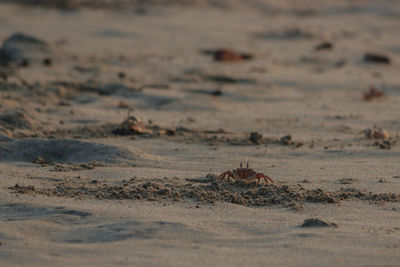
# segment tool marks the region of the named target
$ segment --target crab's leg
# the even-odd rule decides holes
[[[259,186],[260,182],[260,179],[263,177],[260,177],[256,176],[256,178],[247,182],[248,183],[249,183],[257,179],[256,186]]]
[[[227,175],[229,179],[230,176],[233,176],[231,171],[226,171],[228,172],[225,172],[221,174],[216,178],[218,178],[222,180],[223,180]]]
[[[258,173],[257,172],[256,177],[258,180],[257,186],[259,183],[261,178],[263,178],[265,181],[267,185],[269,182],[274,183],[274,181],[270,178],[264,174],[262,173]]]
[[[228,181],[230,181],[229,178],[233,178],[231,179],[235,180],[235,178],[232,172],[229,172],[228,177]]]

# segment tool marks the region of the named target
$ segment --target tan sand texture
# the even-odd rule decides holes
[[[241,1],[216,0],[176,1],[100,0],[14,1],[0,0],[0,266],[378,266],[400,266],[400,167],[399,163],[400,65],[400,2],[396,0],[374,1],[259,0]],[[224,172],[252,174],[250,170],[238,170],[240,163],[271,178],[274,182],[240,179],[218,177]]]

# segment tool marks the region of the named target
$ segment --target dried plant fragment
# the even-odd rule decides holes
[[[375,53],[369,52],[367,53],[366,53],[364,57],[364,61],[374,63],[386,64],[390,64],[391,62],[391,60],[389,56],[382,54]]]
[[[243,53],[238,53],[228,49],[222,49],[214,51],[214,60],[218,62],[231,62],[249,60],[253,58],[253,56],[252,55]]]

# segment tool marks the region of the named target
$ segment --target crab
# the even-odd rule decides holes
[[[360,132],[357,134],[363,134],[369,139],[389,139],[390,136],[388,132],[374,125],[372,128],[373,129],[367,129]]]
[[[274,183],[274,181],[266,175],[263,173],[259,173],[250,168],[249,169],[249,164],[247,162],[247,167],[245,168],[242,167],[242,163],[240,163],[240,168],[235,169],[231,171],[227,171],[220,174],[217,178],[221,179],[221,181],[226,177],[230,178],[231,177],[234,179],[239,180],[243,180],[247,182],[248,183],[256,179],[258,180],[256,185],[260,185],[260,180],[263,179],[265,180],[266,184],[270,183]]]

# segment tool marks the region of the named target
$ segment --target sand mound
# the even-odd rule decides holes
[[[13,108],[11,109],[5,110],[4,112],[0,114],[0,122],[1,126],[12,131],[16,130],[17,129],[22,129],[33,130],[35,127],[35,123],[32,117],[30,117],[24,109],[17,108]]]
[[[77,163],[90,162],[94,161],[108,163],[121,163],[136,159],[139,157],[130,151],[113,146],[106,145],[69,139],[43,140],[45,139],[24,139],[18,141],[5,143],[0,145],[0,161],[21,161],[32,162],[36,160],[40,157],[46,162],[50,163],[54,162],[65,163]]]
[[[247,206],[276,206],[287,207],[296,210],[303,210],[303,203],[338,203],[345,200],[358,200],[369,201],[374,203],[395,202],[400,202],[400,194],[392,193],[374,193],[354,188],[342,189],[335,191],[327,191],[319,188],[311,189],[307,189],[298,184],[297,185],[279,184],[271,184],[260,186],[255,186],[253,182],[249,184],[239,181],[225,183],[217,182],[212,176],[208,176],[209,178],[201,179],[197,182],[192,183],[195,179],[188,179],[192,182],[179,182],[172,180],[165,179],[161,182],[138,182],[134,179],[117,184],[99,183],[91,179],[84,180],[80,179],[74,183],[60,181],[55,188],[47,188],[41,189],[30,186],[24,186],[16,185],[10,189],[16,193],[31,194],[38,194],[51,196],[105,199],[120,199],[159,201],[163,200],[176,201],[182,201],[191,200],[200,203],[206,203],[211,204],[219,201],[237,204]]]
[[[41,128],[41,124],[34,119],[37,118],[37,114],[32,110],[29,112],[22,108],[10,108],[0,112],[0,134],[11,137],[20,138],[33,136],[38,129]]]
[[[0,51],[0,61],[7,62],[15,62],[20,63],[24,61],[33,62],[43,61],[46,58],[52,57],[51,50],[47,43],[34,37],[21,33],[15,33],[8,38],[4,41]]]

